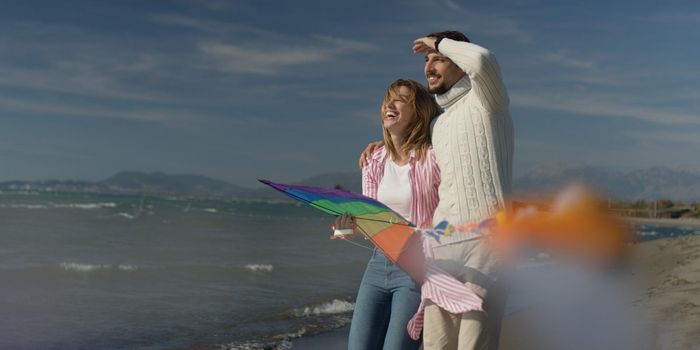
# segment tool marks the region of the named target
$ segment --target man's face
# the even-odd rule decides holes
[[[442,94],[446,92],[467,73],[463,71],[447,57],[435,51],[432,51],[425,56],[425,64],[424,71],[428,84],[429,91],[434,94]]]

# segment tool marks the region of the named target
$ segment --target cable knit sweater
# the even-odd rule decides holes
[[[445,219],[454,224],[465,224],[475,222],[494,214],[505,206],[504,195],[511,192],[513,148],[513,128],[508,106],[509,100],[501,75],[499,66],[494,56],[486,49],[474,44],[446,39],[442,39],[438,48],[441,53],[449,58],[468,74],[444,94],[436,96],[437,103],[445,110],[432,124],[432,141],[437,162],[441,170],[442,181],[439,187],[440,201],[433,217],[434,225]]]

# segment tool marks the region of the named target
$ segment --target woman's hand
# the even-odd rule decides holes
[[[370,143],[369,143],[361,155],[359,161],[360,168],[364,167],[366,164],[366,159],[370,157],[373,152],[378,148],[382,147],[385,143],[382,141],[378,141]]]
[[[335,221],[332,227],[333,231],[340,230],[350,230],[353,232],[349,234],[333,235],[332,234],[331,239],[339,238],[344,239],[358,236],[355,231],[356,225],[355,217],[347,213],[343,214],[338,216]]]

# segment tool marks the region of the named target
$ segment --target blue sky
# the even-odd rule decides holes
[[[422,81],[422,57],[411,55],[411,43],[415,38],[434,31],[456,28],[497,55],[510,96],[516,135],[516,173],[538,164],[556,161],[630,169],[661,165],[700,167],[700,5],[695,1],[545,1],[533,0],[473,2],[450,0],[420,1],[179,1],[2,1],[0,27],[0,180],[78,179],[99,180],[123,170],[135,170],[201,174],[252,187],[256,177],[290,181],[326,172],[354,170],[359,151],[370,141],[381,138],[378,109],[385,87],[398,77]]]

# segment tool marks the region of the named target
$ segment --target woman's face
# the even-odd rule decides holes
[[[412,126],[413,126],[416,115],[415,109],[409,101],[411,97],[411,90],[405,86],[400,86],[398,90],[398,95],[386,102],[382,109],[382,119],[383,125],[389,132],[392,136],[404,136],[408,134]]]

